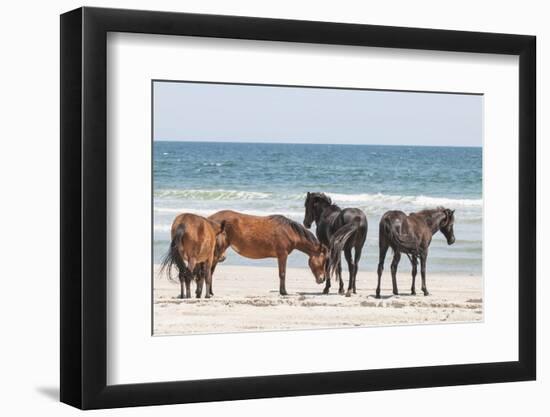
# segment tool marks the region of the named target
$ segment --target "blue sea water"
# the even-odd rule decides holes
[[[304,203],[306,192],[325,192],[341,207],[359,207],[366,213],[369,224],[367,242],[360,264],[360,270],[375,270],[378,259],[378,223],[382,214],[388,210],[402,210],[408,213],[438,206],[455,209],[455,244],[449,247],[440,233],[435,235],[430,248],[427,270],[437,272],[481,274],[482,262],[482,148],[361,145],[336,145],[207,142],[167,142],[155,141],[153,146],[154,250],[154,261],[158,263],[168,248],[170,225],[175,216],[182,212],[192,212],[206,216],[222,209],[230,209],[256,215],[282,214],[301,223],[304,216]],[[227,264],[276,266],[276,259],[248,260],[228,250]],[[296,251],[289,258],[289,266],[307,268],[307,256]],[[399,268],[410,269],[407,259],[403,258]],[[388,267],[391,257],[390,252],[386,261]]]

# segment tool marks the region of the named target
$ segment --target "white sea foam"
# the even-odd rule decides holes
[[[335,204],[350,203],[370,203],[379,205],[384,204],[404,204],[422,207],[449,206],[447,207],[481,207],[483,203],[483,199],[459,199],[444,197],[435,197],[422,195],[414,196],[393,195],[380,193],[371,193],[349,194],[326,192],[332,199]],[[177,189],[155,190],[155,197],[162,198],[172,198],[186,200],[265,200],[273,199],[280,202],[286,200],[296,201],[305,200],[306,193],[281,194],[256,191],[233,190],[217,189],[213,190],[201,189],[179,190]]]
[[[467,207],[482,207],[483,199],[457,199],[442,197],[433,197],[421,195],[417,196],[412,196],[390,195],[380,193],[372,194],[353,194],[327,193],[337,205],[339,201],[345,202],[382,203],[396,204],[401,203],[425,207],[445,206],[454,207],[458,206]]]
[[[158,190],[154,192],[155,197],[170,197],[191,200],[240,200],[263,199],[270,198],[271,194],[263,192],[219,189],[215,190],[189,189],[191,190],[166,189],[164,190]]]

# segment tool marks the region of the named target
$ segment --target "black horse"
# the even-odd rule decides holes
[[[341,263],[341,252],[344,251],[349,271],[349,282],[346,297],[350,296],[352,291],[356,294],[356,277],[358,270],[358,265],[367,235],[368,225],[366,216],[362,210],[355,208],[348,208],[342,209],[336,205],[333,205],[331,199],[323,193],[308,193],[305,202],[305,215],[303,223],[305,227],[309,229],[314,221],[316,225],[316,235],[320,242],[328,247],[330,255],[328,261],[325,287],[323,293],[328,295],[330,287],[330,277],[336,272],[339,282],[339,294],[344,294]],[[352,248],[356,249],[352,260]]]
[[[439,231],[444,235],[449,246],[455,242],[453,227],[454,223],[454,210],[439,207],[435,209],[425,210],[407,215],[401,211],[388,211],[381,217],[379,228],[379,247],[380,251],[378,269],[378,283],[376,291],[376,298],[380,298],[380,286],[385,257],[390,246],[394,253],[391,268],[393,294],[398,295],[396,276],[397,268],[402,252],[408,256],[412,265],[412,281],[411,294],[416,296],[415,281],[417,270],[418,258],[420,258],[422,283],[422,290],[425,296],[429,295],[426,285],[426,264],[429,246],[433,235]]]

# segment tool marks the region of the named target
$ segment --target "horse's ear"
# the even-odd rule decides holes
[[[311,197],[310,196],[310,192],[307,192],[307,198]]]
[[[455,211],[456,210],[451,210],[451,215],[454,215]]]

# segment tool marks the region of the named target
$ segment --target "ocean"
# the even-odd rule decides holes
[[[153,145],[153,198],[154,262],[158,263],[169,247],[170,227],[175,216],[185,211],[207,216],[222,209],[230,209],[254,215],[281,214],[302,223],[306,192],[325,192],[339,207],[359,207],[366,213],[369,225],[367,240],[359,266],[360,270],[375,271],[378,260],[378,223],[383,213],[389,210],[401,210],[407,213],[440,206],[455,209],[455,244],[449,247],[441,233],[435,235],[431,245],[427,266],[428,271],[448,273],[480,275],[482,271],[482,147],[445,147],[315,144],[297,144],[155,141]],[[229,249],[226,264],[236,265],[277,266],[276,259],[255,260],[245,259]],[[288,259],[288,266],[307,268],[307,256],[295,250]],[[399,270],[410,271],[410,263],[406,257],[402,257]],[[389,275],[390,251],[386,258],[386,271]],[[344,276],[347,280],[347,266],[344,261]]]

